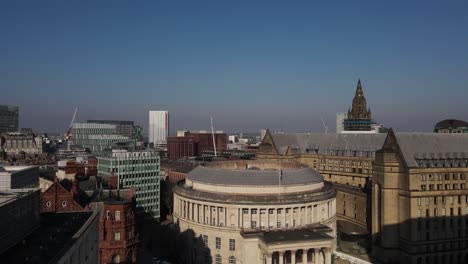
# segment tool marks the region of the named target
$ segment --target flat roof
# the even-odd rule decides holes
[[[39,190],[40,189],[33,188],[29,188],[27,189],[17,189],[1,190],[0,193],[0,206],[4,206],[6,204],[16,200],[26,195],[35,191]]]
[[[23,239],[24,243],[19,243],[3,253],[0,256],[2,263],[48,263],[52,260],[64,249],[68,246],[73,237],[82,227],[91,216],[94,211],[88,211],[84,212],[57,213],[49,214],[41,214],[40,227],[27,237]]]
[[[303,228],[291,229],[283,229],[266,231],[252,230],[243,230],[241,234],[245,237],[249,237],[256,236],[260,239],[266,244],[279,244],[299,242],[304,241],[308,241],[333,240],[333,238],[325,232],[330,232],[333,230],[327,226],[319,224],[315,224]]]

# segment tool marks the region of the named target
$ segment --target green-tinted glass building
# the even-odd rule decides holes
[[[0,135],[1,133],[10,132],[16,132],[18,131],[19,109],[17,106],[12,106],[0,105]]]
[[[117,130],[116,125],[108,124],[82,123],[74,123],[72,130],[72,138],[73,144],[80,145],[84,148],[89,150],[94,154],[98,155],[106,149],[111,148],[114,144],[118,143],[131,141],[135,142],[135,140],[123,135],[118,134]]]
[[[143,213],[156,219],[160,219],[160,159],[157,152],[149,151],[138,151],[116,150],[112,150],[101,156],[98,156],[98,175],[105,178],[113,174],[118,176],[119,189],[123,189],[134,188],[137,209],[137,213]]]

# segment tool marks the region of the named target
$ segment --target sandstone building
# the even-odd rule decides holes
[[[183,256],[190,256],[183,263],[267,263],[331,263],[331,254],[335,248],[336,225],[335,210],[335,191],[331,184],[324,181],[321,175],[311,168],[288,162],[250,161],[212,162],[204,166],[200,166],[189,172],[185,180],[179,182],[174,191],[174,219],[182,233],[192,232],[195,239],[201,243],[187,248],[200,249],[193,252],[183,252]]]
[[[397,262],[402,263],[432,264],[439,263],[468,263],[468,190],[467,186],[468,170],[468,134],[409,133],[397,134],[390,131],[381,150],[377,151],[373,167],[372,218],[373,256],[383,263]]]

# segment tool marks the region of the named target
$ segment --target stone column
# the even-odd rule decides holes
[[[309,221],[307,220],[309,220],[308,217],[308,205],[306,205],[305,208],[305,220],[304,225],[307,225]]]
[[[277,208],[273,209],[276,211],[274,211],[275,215],[275,219],[274,228],[278,228],[277,224],[278,222],[278,209]]]
[[[325,264],[331,264],[331,254],[330,249],[325,249],[324,252],[325,250],[324,254],[325,252]]]
[[[284,264],[284,252],[278,252],[279,254],[279,264]]]
[[[296,251],[294,250],[289,251],[291,252],[291,264],[296,264]]]
[[[286,208],[283,208],[283,215],[284,221],[283,222],[283,226],[286,227]]]
[[[249,219],[248,228],[252,228],[252,214],[251,210],[253,209],[249,208],[248,207]]]
[[[291,220],[290,218],[291,223],[290,221],[291,227],[293,226],[295,226],[294,221],[294,207],[291,207],[290,211],[291,215]]]
[[[319,262],[319,253],[320,249],[316,248],[314,248],[314,264],[318,264]]]
[[[268,264],[272,264],[272,254],[271,253],[267,253],[266,256],[266,263]]]
[[[267,221],[266,225],[266,229],[269,230],[270,228],[269,229],[270,223],[270,219],[269,214],[270,208],[266,208],[265,211],[266,209],[266,216],[267,214],[266,219],[266,223]]]
[[[307,250],[309,249],[303,249],[302,260],[302,264],[306,264],[307,262]]]

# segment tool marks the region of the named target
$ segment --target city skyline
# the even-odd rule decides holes
[[[361,2],[354,4],[341,2],[338,6],[321,3],[221,3],[213,2],[176,4],[140,2],[136,5],[114,1],[112,7],[102,2],[59,3],[51,2],[27,4],[8,1],[0,3],[0,34],[6,39],[0,45],[0,85],[2,93],[0,104],[20,106],[20,127],[30,127],[39,132],[66,132],[75,107],[79,108],[77,122],[93,119],[131,120],[144,127],[144,135],[148,130],[148,110],[161,109],[171,112],[171,134],[181,129],[208,129],[213,115],[215,129],[228,132],[257,131],[263,128],[293,132],[323,132],[322,117],[330,131],[334,131],[336,112],[346,112],[351,105],[358,77],[361,81],[374,120],[398,131],[431,131],[437,122],[447,118],[468,119],[466,108],[468,56],[468,34],[466,30],[468,4],[459,2],[443,3],[427,2],[423,4],[398,2],[386,3]]]

